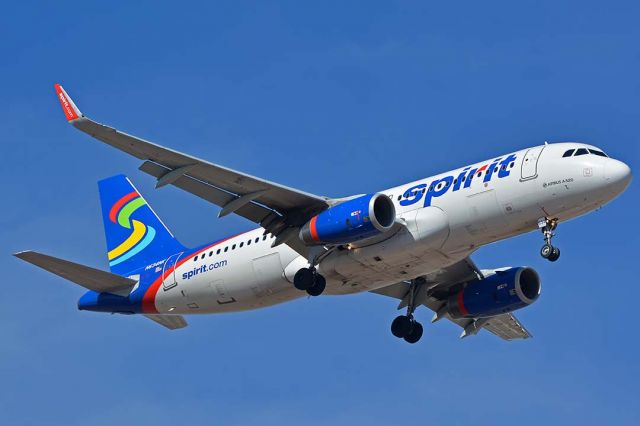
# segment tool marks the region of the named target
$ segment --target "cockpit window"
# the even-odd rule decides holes
[[[575,149],[571,149],[569,150],[568,150],[564,153],[562,157],[565,158],[563,157],[568,157],[572,156],[573,152],[574,154]]]
[[[587,149],[585,148],[581,148],[576,150],[575,156],[587,155],[589,153]]]
[[[592,154],[603,157],[608,157],[604,152],[597,150],[593,149],[589,149],[589,152]]]

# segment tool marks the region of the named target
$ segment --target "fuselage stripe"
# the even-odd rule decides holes
[[[252,231],[241,233],[221,240],[206,246],[196,251],[191,253],[180,260],[169,269],[164,271],[147,289],[142,299],[141,306],[142,312],[150,314],[158,313],[155,303],[157,293],[165,278],[171,275],[181,265],[213,247],[221,244],[229,240],[237,237],[241,235]]]

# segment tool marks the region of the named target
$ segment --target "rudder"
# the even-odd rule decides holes
[[[117,274],[124,275],[137,269],[166,258],[185,249],[176,239],[125,175],[117,175],[98,182],[104,227],[107,244],[109,265],[112,272]]]

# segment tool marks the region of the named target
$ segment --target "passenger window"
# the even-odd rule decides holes
[[[247,243],[247,245],[250,245],[252,241],[253,240],[248,240]]]
[[[236,246],[236,244],[233,244],[232,246],[232,250],[235,250]]]
[[[224,249],[225,254],[228,250],[228,246],[224,248]]]
[[[209,257],[213,256],[213,251],[210,251],[209,253]]]
[[[268,235],[264,235],[262,239],[264,242],[266,240],[267,236]]]
[[[239,246],[241,249],[244,245],[244,242],[241,242]]]
[[[515,166],[515,162],[511,162],[510,165],[511,169],[512,168]]]
[[[195,261],[193,262],[197,261],[198,257],[199,256],[195,256],[193,260]]]
[[[221,250],[222,249],[217,249],[216,254],[220,254]]]
[[[564,153],[562,157],[564,158],[567,157],[571,157],[575,150],[576,149],[571,149],[569,150],[568,150]]]
[[[579,148],[581,149],[577,149],[575,155],[573,156],[579,156],[588,154],[588,150],[585,148]]]

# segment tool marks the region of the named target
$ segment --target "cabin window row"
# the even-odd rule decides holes
[[[228,245],[223,248],[218,248],[216,251],[212,250],[208,252],[208,256],[210,257],[214,255],[214,253],[217,255],[228,252],[229,250],[233,250],[241,248],[245,246],[249,246],[253,243],[256,244],[260,242],[260,240],[264,241],[268,238],[272,239],[276,237],[272,234],[268,234],[261,237],[257,237],[254,239],[250,239],[239,243],[235,243],[231,245]],[[193,259],[194,262],[199,259],[203,259],[207,256],[207,252],[204,252],[200,255],[196,255]]]

